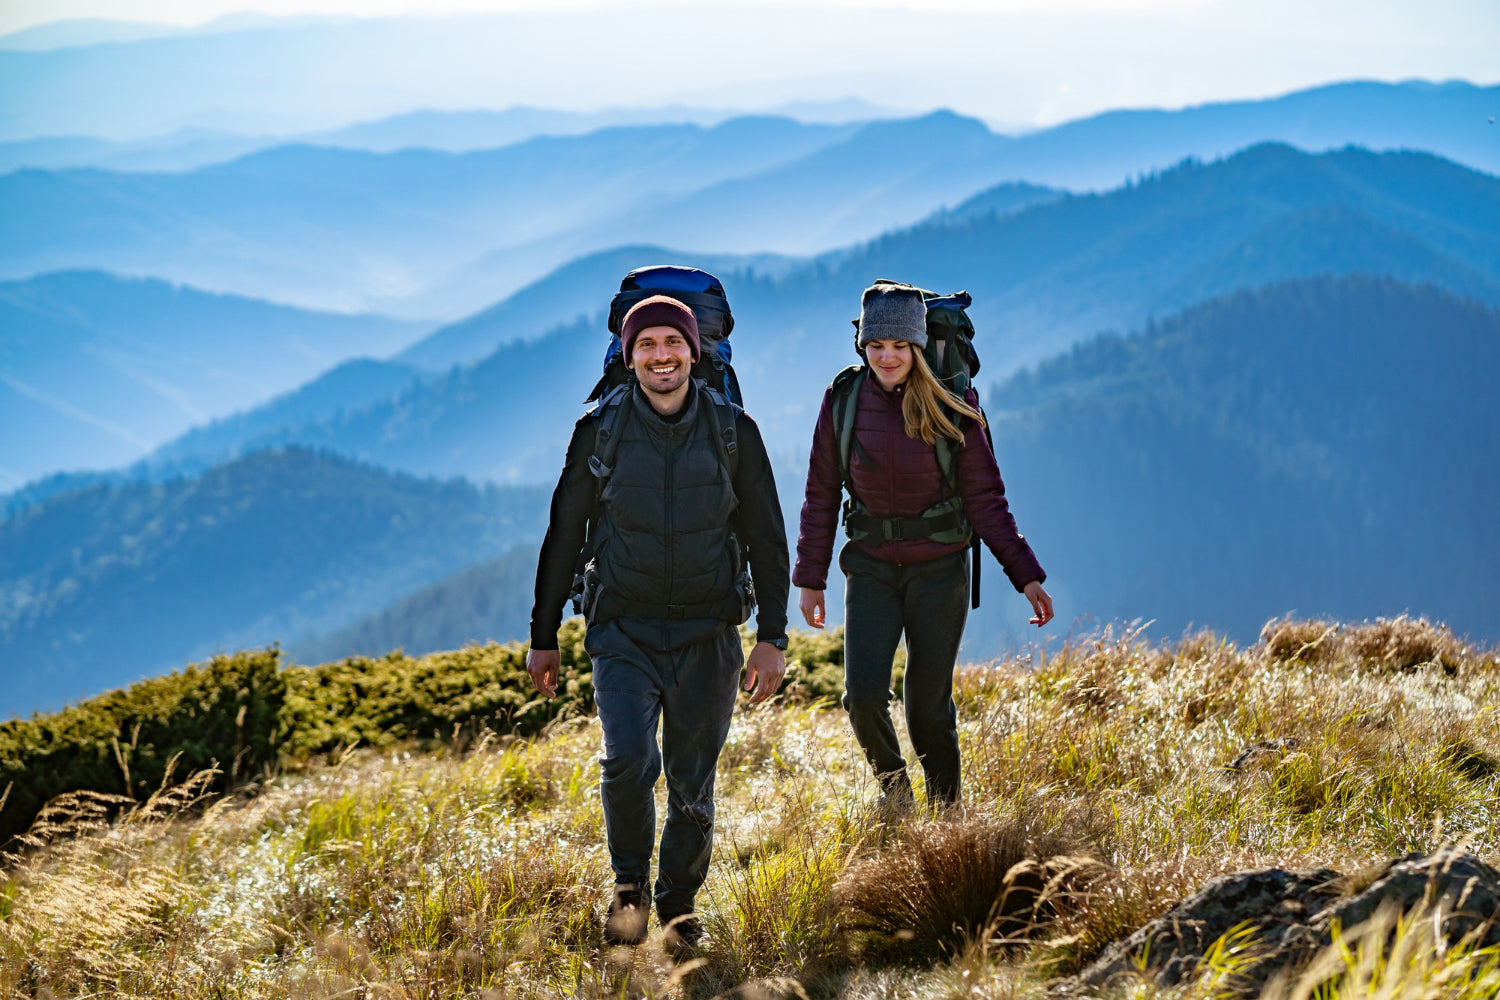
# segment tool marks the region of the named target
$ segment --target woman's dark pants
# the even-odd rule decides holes
[[[616,622],[589,627],[584,645],[592,661],[595,701],[604,736],[601,791],[609,853],[617,881],[648,885],[656,833],[654,787],[665,766],[667,786],[667,815],[662,831],[654,902],[665,920],[694,910],[694,897],[706,877],[712,849],[715,767],[730,725],[743,658],[738,631],[730,626],[717,636],[665,652],[642,646],[623,633]],[[661,725],[660,748],[657,742],[658,721]]]
[[[907,648],[904,682],[904,706],[909,737],[924,771],[929,802],[948,804],[959,800],[960,764],[952,681],[969,604],[970,584],[968,550],[920,563],[902,566],[880,560],[846,543],[838,561],[845,574],[845,693],[841,702],[848,713],[855,736],[887,796],[910,796],[910,783],[888,707],[895,696],[890,687],[895,652],[904,630]]]

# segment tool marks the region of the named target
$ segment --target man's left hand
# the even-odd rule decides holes
[[[744,690],[754,692],[748,702],[753,705],[762,702],[776,692],[784,677],[786,666],[784,652],[768,642],[758,642],[752,650],[748,658]]]

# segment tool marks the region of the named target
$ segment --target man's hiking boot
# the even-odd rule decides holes
[[[647,935],[647,923],[650,910],[646,886],[632,883],[617,883],[605,917],[604,936],[607,944],[621,946],[636,946],[643,942]]]
[[[674,961],[680,962],[698,956],[707,935],[697,914],[691,912],[671,917],[660,915],[660,920],[663,927],[663,948]]]
[[[904,780],[903,774],[903,780],[891,782],[881,793],[876,804],[877,818],[883,822],[896,822],[909,816],[916,811],[916,800],[910,783]]]

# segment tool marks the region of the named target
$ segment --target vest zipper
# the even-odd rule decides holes
[[[675,459],[677,451],[676,442],[677,425],[668,425],[666,439],[667,452],[665,465],[666,469],[665,484],[665,530],[664,541],[665,584],[664,605],[672,605],[674,568],[673,511],[673,487]]]
[[[673,473],[677,449],[676,444],[677,424],[666,426],[665,492],[664,497],[665,529],[664,540],[664,576],[665,590],[663,604],[668,606],[672,604],[674,567],[673,514],[674,505],[673,492]],[[669,619],[661,624],[662,644],[665,649],[669,643],[669,634],[672,627]],[[668,656],[672,677],[672,687],[677,687],[678,683],[675,656]]]

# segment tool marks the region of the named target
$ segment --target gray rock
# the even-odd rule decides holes
[[[1277,973],[1294,972],[1330,943],[1336,927],[1348,933],[1381,913],[1441,909],[1441,931],[1451,944],[1471,934],[1480,945],[1500,944],[1500,874],[1470,853],[1444,849],[1429,855],[1413,855],[1390,862],[1357,892],[1348,879],[1329,869],[1295,872],[1272,868],[1227,875],[1211,880],[1193,896],[1106,949],[1093,964],[1074,977],[1052,984],[1057,996],[1095,995],[1144,976],[1165,987],[1190,981],[1200,973],[1203,957],[1221,937],[1238,928],[1246,928],[1253,944],[1248,961],[1235,982],[1221,984],[1251,998]]]
[[[1500,873],[1470,853],[1454,850],[1442,850],[1429,855],[1413,854],[1390,863],[1365,889],[1324,909],[1292,943],[1320,947],[1330,942],[1334,925],[1348,930],[1372,920],[1383,907],[1401,913],[1418,909],[1429,912],[1439,908],[1443,914],[1442,929],[1450,945],[1473,933],[1479,946],[1500,945]]]

